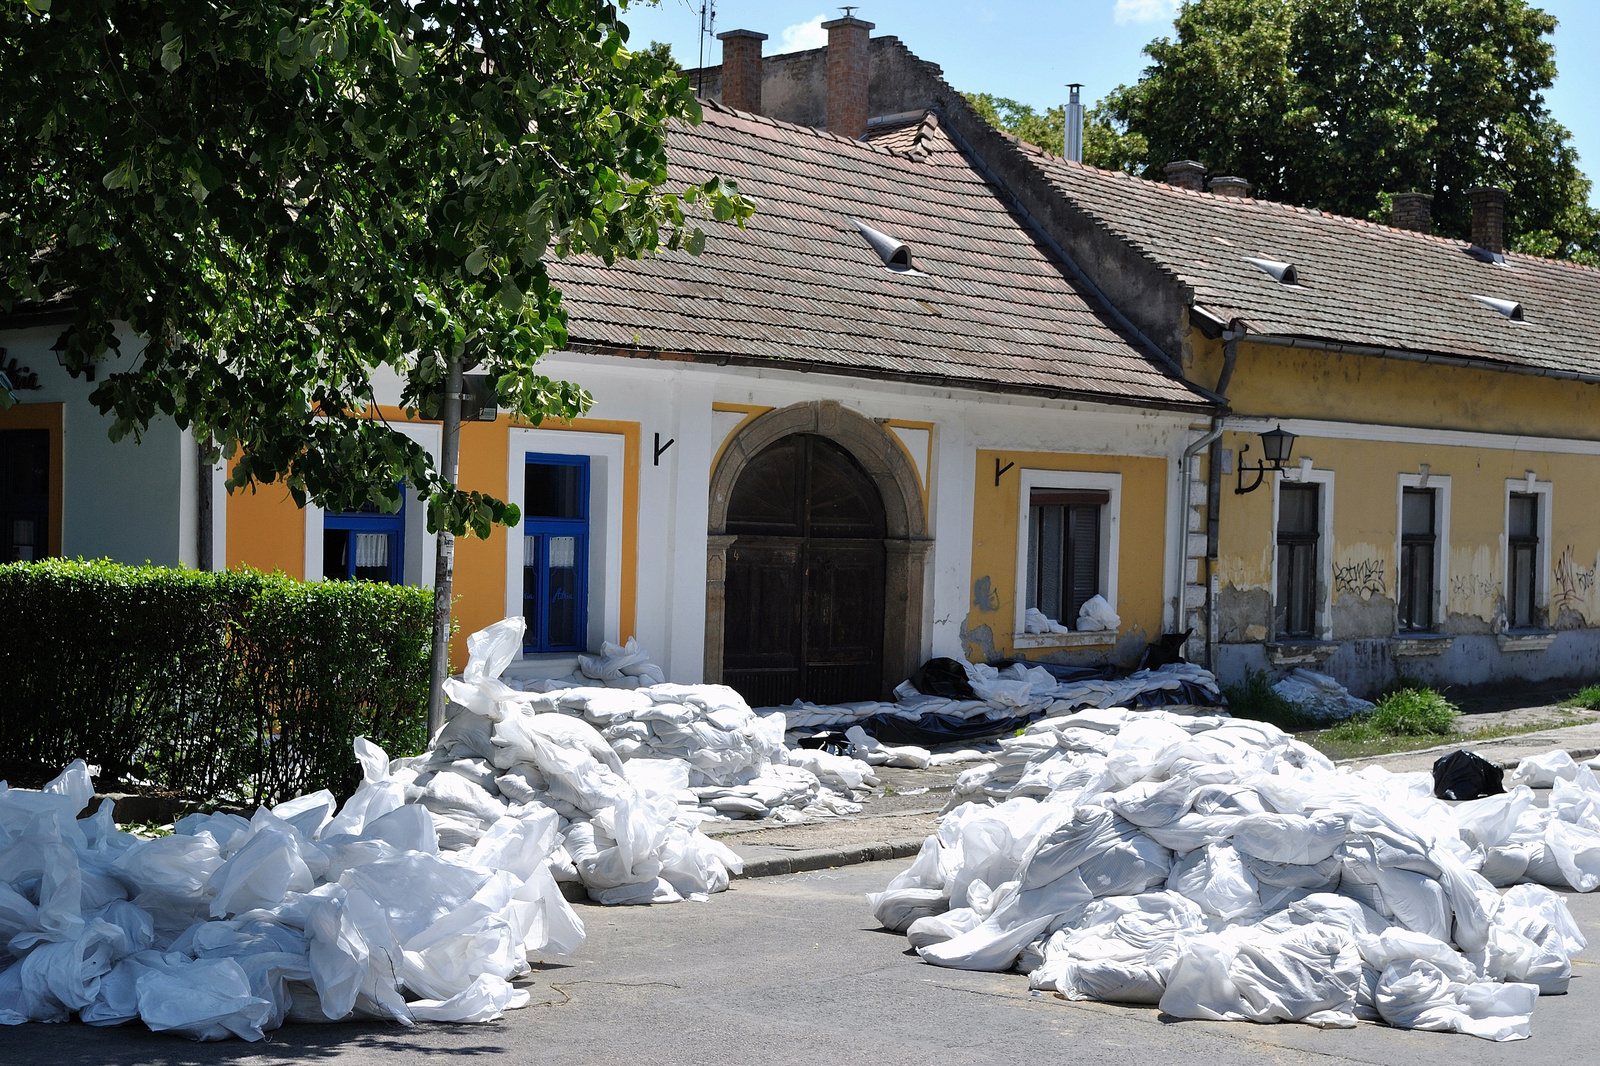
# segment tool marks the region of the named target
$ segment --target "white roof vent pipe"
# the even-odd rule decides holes
[[[1473,295],[1473,299],[1503,315],[1513,322],[1525,322],[1523,306],[1518,302],[1479,295]]]
[[[1291,264],[1284,262],[1260,258],[1244,257],[1243,261],[1251,264],[1269,275],[1279,282],[1286,285],[1294,285],[1298,284],[1296,268]]]
[[[1064,147],[1064,158],[1073,162],[1082,163],[1085,110],[1080,97],[1081,83],[1069,83],[1070,99],[1065,110]]]
[[[854,224],[872,249],[879,255],[886,267],[893,271],[903,273],[917,273],[913,266],[909,246],[881,231],[874,228],[855,218],[848,219]]]

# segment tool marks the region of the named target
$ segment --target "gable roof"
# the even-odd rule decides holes
[[[1508,252],[1503,263],[1486,262],[1468,252],[1470,244],[1285,204],[1200,193],[1060,159],[1031,145],[1019,145],[1054,187],[1193,291],[1193,307],[1223,324],[1240,319],[1251,333],[1480,361],[1508,370],[1563,375],[1600,376],[1600,332],[1594,328],[1595,308],[1600,307],[1600,270]],[[1284,262],[1294,265],[1298,284],[1284,285],[1246,258]],[[1521,304],[1525,320],[1514,322],[1476,297]]]
[[[745,228],[711,224],[703,255],[666,251],[644,260],[606,265],[590,256],[550,261],[549,273],[563,295],[572,347],[891,378],[958,387],[1075,397],[1141,406],[1211,408],[1157,353],[1143,350],[1092,296],[1078,287],[936,127],[921,116],[898,133],[906,154],[707,103],[702,125],[676,124],[669,132],[668,158],[672,184],[699,183],[716,174],[732,178],[758,206]],[[916,274],[890,272],[851,221],[857,219],[909,245]]]

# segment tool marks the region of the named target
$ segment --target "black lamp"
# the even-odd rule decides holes
[[[86,361],[78,370],[70,366],[67,358],[67,354],[70,348],[71,336],[75,331],[75,327],[63,332],[57,339],[50,349],[55,355],[59,364],[66,369],[71,377],[77,378],[81,372],[87,382],[93,382],[95,378],[95,368],[92,361]]]
[[[1275,429],[1261,433],[1264,460],[1254,467],[1255,479],[1247,488],[1244,484],[1244,475],[1249,469],[1243,458],[1249,447],[1248,443],[1241,448],[1239,457],[1238,484],[1235,490],[1236,494],[1246,494],[1260,487],[1267,469],[1280,470],[1289,462],[1296,434],[1283,430],[1280,423]]]

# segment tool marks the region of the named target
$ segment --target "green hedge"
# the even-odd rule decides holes
[[[193,798],[273,802],[325,786],[344,796],[360,781],[351,740],[365,734],[395,755],[418,752],[425,743],[432,595],[427,590],[361,582],[308,583],[248,570],[213,573],[96,561],[47,560],[0,566],[0,776],[22,783],[53,774],[75,757],[100,766],[103,781],[136,780]]]

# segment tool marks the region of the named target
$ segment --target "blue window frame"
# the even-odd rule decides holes
[[[379,511],[377,505],[370,503],[357,512],[326,513],[324,520],[324,551],[323,574],[325,580],[368,580],[393,584],[404,584],[404,554],[405,490],[401,485],[401,510],[391,514]]]
[[[531,652],[582,651],[587,647],[588,565],[590,500],[590,457],[529,452],[526,457],[523,517],[524,539],[524,613],[527,623],[524,650]]]

